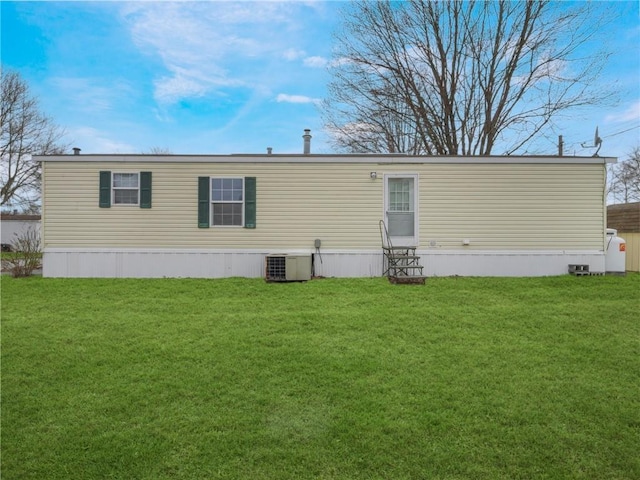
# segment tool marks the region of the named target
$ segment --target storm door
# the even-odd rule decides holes
[[[394,246],[417,246],[418,242],[418,214],[417,210],[418,202],[418,175],[414,174],[390,174],[385,176],[385,220],[391,241]]]

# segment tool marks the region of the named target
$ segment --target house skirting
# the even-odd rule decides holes
[[[214,250],[192,249],[74,248],[46,248],[43,257],[43,277],[159,278],[167,277],[217,278],[228,277],[242,277],[257,278],[265,276],[265,255],[273,254],[313,255],[314,275],[328,277],[373,277],[382,275],[382,250],[322,250],[319,254],[313,250]],[[588,264],[590,272],[605,272],[605,256],[603,251],[533,250],[528,251],[498,250],[444,250],[426,249],[417,251],[426,276],[546,276],[567,274],[569,264]]]

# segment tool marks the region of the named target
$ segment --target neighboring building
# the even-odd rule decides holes
[[[385,219],[395,245],[414,245],[428,276],[468,275],[531,276],[567,274],[568,264],[589,264],[591,272],[604,272],[606,212],[604,201],[605,165],[616,159],[595,157],[432,157],[397,155],[302,155],[67,155],[35,157],[43,166],[43,275],[51,277],[264,277],[266,254],[312,254],[315,276],[364,277],[382,275],[382,252],[378,220]]]
[[[607,206],[607,224],[609,228],[615,228],[618,232],[618,236],[622,237],[626,243],[626,250],[625,267],[627,271],[640,272],[640,202],[611,205]]]
[[[2,248],[3,251],[14,250],[14,243],[17,237],[23,235],[31,229],[35,230],[39,235],[40,231],[40,225],[41,219],[40,215],[26,215],[2,213],[0,216],[0,232]]]

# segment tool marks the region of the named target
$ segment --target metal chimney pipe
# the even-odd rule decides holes
[[[272,147],[267,147],[267,154],[270,155],[272,154]]]
[[[312,136],[310,134],[310,129],[306,129],[304,130],[305,134],[303,135],[304,143],[304,147],[303,152],[306,156],[310,154],[310,144]]]
[[[73,150],[73,154],[76,155],[80,155],[80,153],[81,149],[77,147],[75,147],[71,150]]]
[[[563,136],[561,135],[559,135],[558,140],[558,156],[562,157],[563,155],[563,146],[564,148]]]

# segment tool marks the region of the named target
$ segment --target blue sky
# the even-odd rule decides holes
[[[299,2],[15,2],[1,1],[2,65],[19,71],[39,99],[43,111],[67,130],[66,141],[88,153],[139,153],[158,146],[176,153],[261,153],[271,146],[275,154],[301,152],[303,128],[312,128],[312,153],[333,153],[315,103],[325,97],[332,51],[332,33],[339,25],[339,10],[343,3],[315,1]],[[624,157],[634,146],[640,146],[640,32],[639,5],[638,1],[611,3],[621,15],[608,29],[607,41],[613,54],[602,76],[603,85],[615,84],[620,101],[615,105],[590,109],[567,121],[563,133],[566,154],[591,155],[594,149],[582,148],[581,143],[591,143],[596,125],[604,142],[600,155]],[[549,138],[541,148],[555,154],[557,138]]]

